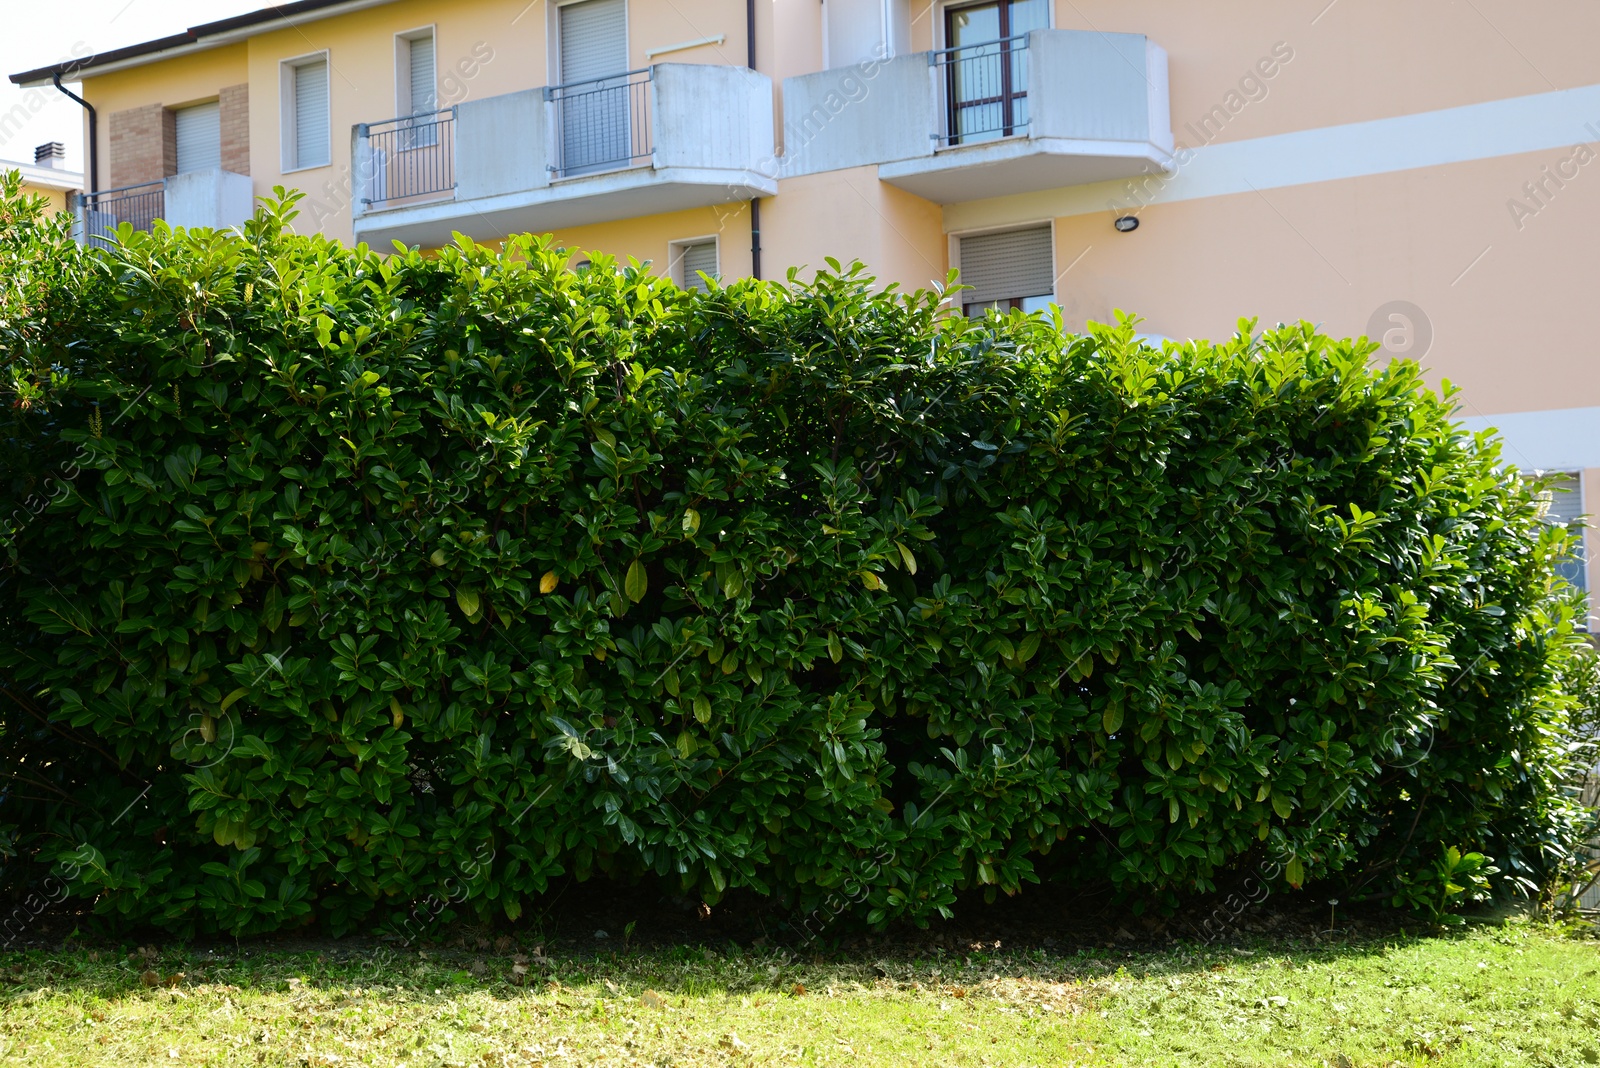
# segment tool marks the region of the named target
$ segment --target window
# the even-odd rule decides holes
[[[560,92],[554,98],[562,177],[603,171],[630,164],[635,157],[633,142],[634,107],[643,101],[638,84],[627,78],[628,62],[625,0],[582,0],[557,7]]]
[[[1048,27],[1049,15],[1047,0],[994,0],[945,9],[945,52],[938,54],[948,115],[944,140],[949,144],[972,143],[1012,136],[1025,130],[1029,122],[1027,98],[1028,73],[1028,32]]]
[[[677,267],[672,273],[676,283],[683,289],[704,291],[708,288],[702,274],[714,279],[719,278],[718,245],[715,237],[675,243],[671,250],[671,263]]]
[[[220,104],[213,102],[178,109],[174,112],[176,147],[176,174],[221,168]]]
[[[970,317],[983,315],[988,308],[1018,309],[1028,312],[1044,310],[1054,298],[1053,230],[1050,224],[1025,229],[962,237],[959,242],[960,281],[972,288],[961,293],[964,312]]]
[[[331,159],[331,130],[328,56],[324,54],[287,62],[282,66],[282,102],[283,168],[285,172],[330,165]]]
[[[437,144],[439,136],[437,115],[438,105],[436,70],[436,47],[434,31],[430,28],[402,35],[397,38],[396,71],[398,114],[403,117],[413,117],[417,120],[407,128],[400,147],[405,148],[428,147]]]
[[[1547,504],[1544,516],[1546,522],[1565,528],[1577,536],[1579,540],[1572,554],[1558,565],[1558,573],[1576,588],[1587,591],[1587,560],[1582,485],[1579,474],[1561,474],[1553,478],[1545,496]]]

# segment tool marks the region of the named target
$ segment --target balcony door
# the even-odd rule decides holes
[[[563,175],[590,173],[625,166],[631,159],[630,85],[626,33],[626,0],[582,0],[559,7],[559,86],[554,95],[562,157],[560,170]]]
[[[941,53],[947,109],[946,144],[963,144],[992,140],[1024,133],[1028,124],[1028,32],[1049,27],[1048,0],[992,0],[985,2],[945,8],[945,51]]]

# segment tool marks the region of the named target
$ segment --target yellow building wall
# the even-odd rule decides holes
[[[894,281],[906,289],[924,288],[943,280],[948,266],[948,247],[938,206],[878,181],[873,167],[782,180],[778,196],[761,200],[763,277],[781,280],[791,266],[800,268],[803,279],[826,267],[825,258],[861,259],[884,286]],[[714,236],[718,240],[719,262],[723,278],[748,277],[751,269],[750,207],[746,201],[712,207],[559,230],[553,235],[557,243],[578,253],[602,252],[624,262],[630,257],[652,263],[655,273],[677,277],[670,260],[672,244]]]
[[[103,190],[111,172],[111,116],[118,112],[158,103],[169,108],[216,99],[221,88],[244,83],[248,80],[247,43],[240,43],[167,61],[96,76],[84,81],[82,94],[96,109],[99,115],[97,139]],[[251,113],[259,106],[256,101],[257,87],[251,85]],[[271,98],[275,108],[276,92]]]
[[[1144,315],[1146,331],[1178,339],[1227,337],[1239,316],[1259,317],[1263,324],[1306,319],[1337,337],[1364,335],[1374,312],[1389,301],[1411,301],[1433,324],[1431,348],[1420,357],[1434,385],[1446,377],[1463,388],[1463,415],[1600,405],[1600,378],[1579,355],[1588,351],[1593,278],[1591,245],[1573,235],[1600,232],[1600,188],[1576,187],[1562,196],[1560,218],[1534,218],[1519,232],[1504,214],[1503,198],[1549,161],[1551,153],[1531,153],[1386,174],[1149,206],[1140,212],[1141,226],[1131,233],[1117,233],[1107,212],[1056,219],[1057,270],[1078,261],[1056,284],[1068,325],[1079,329],[1086,320],[1109,321],[1115,308]],[[1496,214],[1504,218],[1499,231],[1467,224]]]
[[[1407,0],[1341,0],[1333,4],[1287,4],[1277,0],[1211,0],[1205,3],[1176,3],[1171,0],[1056,0],[1053,26],[1063,29],[1146,34],[1169,55],[1172,125],[1178,143],[1190,146],[1375,119],[1600,83],[1600,53],[1591,44],[1600,37],[1600,5],[1566,2],[1542,10],[1540,19],[1527,18],[1527,5],[1516,0]],[[945,2],[911,0],[913,49],[942,47]],[[1228,119],[1198,137],[1184,130],[1221,105]],[[1263,78],[1256,64],[1272,60],[1275,47],[1293,54],[1288,63],[1267,63],[1274,75]],[[1557,8],[1561,29],[1552,33]]]
[[[99,139],[103,168],[110,157],[109,113],[158,103],[171,107],[212,99],[223,86],[249,82],[251,165],[255,195],[266,196],[278,184],[307,193],[297,226],[350,242],[353,190],[350,169],[353,126],[387,120],[398,115],[395,35],[430,26],[434,29],[441,106],[550,84],[555,11],[553,4],[523,0],[491,0],[443,5],[434,0],[403,0],[335,17],[305,21],[292,28],[261,34],[241,43],[87,79],[83,93],[103,115]],[[636,68],[649,65],[648,50],[720,35],[724,41],[662,54],[655,61],[744,65],[748,56],[743,0],[699,0],[693,5],[637,0],[629,5],[629,54]],[[286,171],[283,164],[280,106],[282,62],[327,51],[330,65],[331,162],[328,166]]]
[[[802,267],[804,278],[824,266],[829,255],[846,263],[855,258],[866,263],[882,284],[899,283],[904,289],[918,289],[943,280],[950,261],[940,206],[878,181],[876,167],[869,166],[781,180],[777,197],[763,201],[762,218],[764,274],[779,279],[790,266]]]
[[[557,243],[579,253],[605,253],[625,264],[629,258],[651,262],[654,274],[669,274],[670,249],[673,242],[714,237],[718,240],[719,268],[724,279],[747,277],[750,272],[750,211],[748,203],[737,203],[560,230],[553,235]]]
[[[37,186],[24,180],[21,186],[22,194],[32,196],[42,196],[48,201],[46,212],[55,213],[64,211],[68,208],[66,191]]]

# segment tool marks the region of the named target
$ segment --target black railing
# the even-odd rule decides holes
[[[651,126],[651,70],[643,69],[606,78],[546,88],[545,99],[553,103],[555,160],[550,170],[558,178],[624,168],[648,159],[653,153]]]
[[[362,125],[359,135],[364,147],[358,161],[364,206],[378,208],[426,197],[439,198],[455,190],[455,109],[449,109]]]
[[[1027,96],[1028,70],[1028,38],[1025,34],[994,41],[962,45],[930,53],[930,63],[938,71],[944,104],[943,126],[932,135],[940,145],[964,144],[1026,134],[1029,122]]]
[[[85,241],[94,240],[105,242],[112,240],[119,226],[126,221],[136,230],[150,231],[154,221],[164,215],[164,182],[159,181],[87,194],[81,197]]]

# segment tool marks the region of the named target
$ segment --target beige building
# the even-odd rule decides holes
[[[1599,222],[1600,6],[1559,0],[1532,20],[1511,0],[1214,0],[696,0],[303,0],[72,63],[93,113],[88,233],[120,221],[233,224],[277,184],[308,193],[301,223],[345,240],[438,247],[458,232],[489,243],[519,231],[552,232],[569,247],[647,260],[687,285],[708,275],[780,277],[787,268],[860,257],[886,282],[921,287],[960,267],[970,307],[1059,304],[1072,326],[1133,310],[1157,338],[1223,337],[1240,317],[1316,323],[1339,336],[1366,333],[1462,387],[1463,416],[1505,431],[1510,461],[1571,478],[1552,511],[1574,518],[1600,497],[1600,372],[1586,362],[1594,271],[1588,239]],[[57,67],[12,76],[22,86],[50,85]]]
[[[0,174],[16,171],[21,175],[21,190],[24,194],[42,196],[47,200],[49,211],[58,212],[74,209],[76,196],[84,187],[84,177],[81,173],[65,170],[64,165],[64,146],[53,141],[36,148],[34,163],[14,162],[0,159]]]

